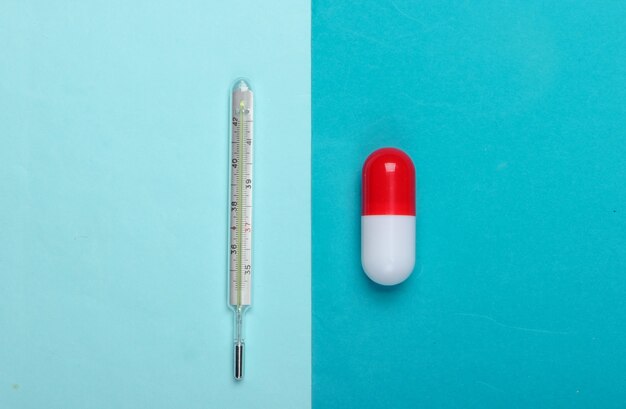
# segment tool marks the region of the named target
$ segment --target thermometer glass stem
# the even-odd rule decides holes
[[[243,379],[244,337],[244,314],[251,304],[252,246],[252,196],[253,178],[252,174],[253,142],[253,94],[248,83],[244,80],[238,80],[233,87],[231,97],[231,131],[230,218],[229,299],[229,303],[234,313],[234,377],[238,380]]]

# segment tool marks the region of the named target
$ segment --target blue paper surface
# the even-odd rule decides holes
[[[310,404],[310,2],[279,1],[266,4],[253,1],[223,2],[129,1],[10,1],[0,4],[0,405],[2,409],[37,408],[309,408]],[[237,385],[232,379],[232,313],[227,308],[228,131],[230,86],[239,75],[249,78],[256,94],[254,306],[247,316],[246,380]]]
[[[626,355],[626,106],[626,5],[621,2],[538,2],[344,1],[314,0],[313,7],[313,407],[317,408],[490,408],[625,407]],[[379,287],[368,280],[360,267],[360,169],[369,152],[384,146],[397,146],[411,155],[417,168],[419,204],[417,266],[409,281],[394,288]]]

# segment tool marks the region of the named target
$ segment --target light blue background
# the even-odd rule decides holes
[[[310,405],[310,3],[277,0],[267,4],[254,1],[222,2],[132,1],[71,2],[2,1],[0,12],[0,408],[302,408]],[[255,304],[248,318],[247,374],[243,384],[232,381],[232,317],[226,306],[228,101],[230,84],[238,76],[249,77],[256,92]]]
[[[467,2],[397,0],[385,1],[313,1],[313,407],[318,408],[622,408],[626,406],[626,154],[626,2],[471,1]],[[396,288],[381,288],[369,282],[361,270],[359,255],[360,166],[371,150],[390,145],[405,149],[415,161],[419,182],[418,265],[409,281]]]

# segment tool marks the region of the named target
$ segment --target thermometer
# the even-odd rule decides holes
[[[244,314],[251,305],[252,247],[252,201],[253,179],[252,171],[253,159],[253,93],[248,83],[241,79],[236,81],[232,89],[231,100],[230,198],[229,259],[229,305],[232,309],[234,314],[234,379],[239,380],[243,379],[244,357]]]

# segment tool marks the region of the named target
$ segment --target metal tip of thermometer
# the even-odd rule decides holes
[[[234,347],[234,377],[237,381],[243,379],[243,370],[244,348],[244,343],[236,343]]]

